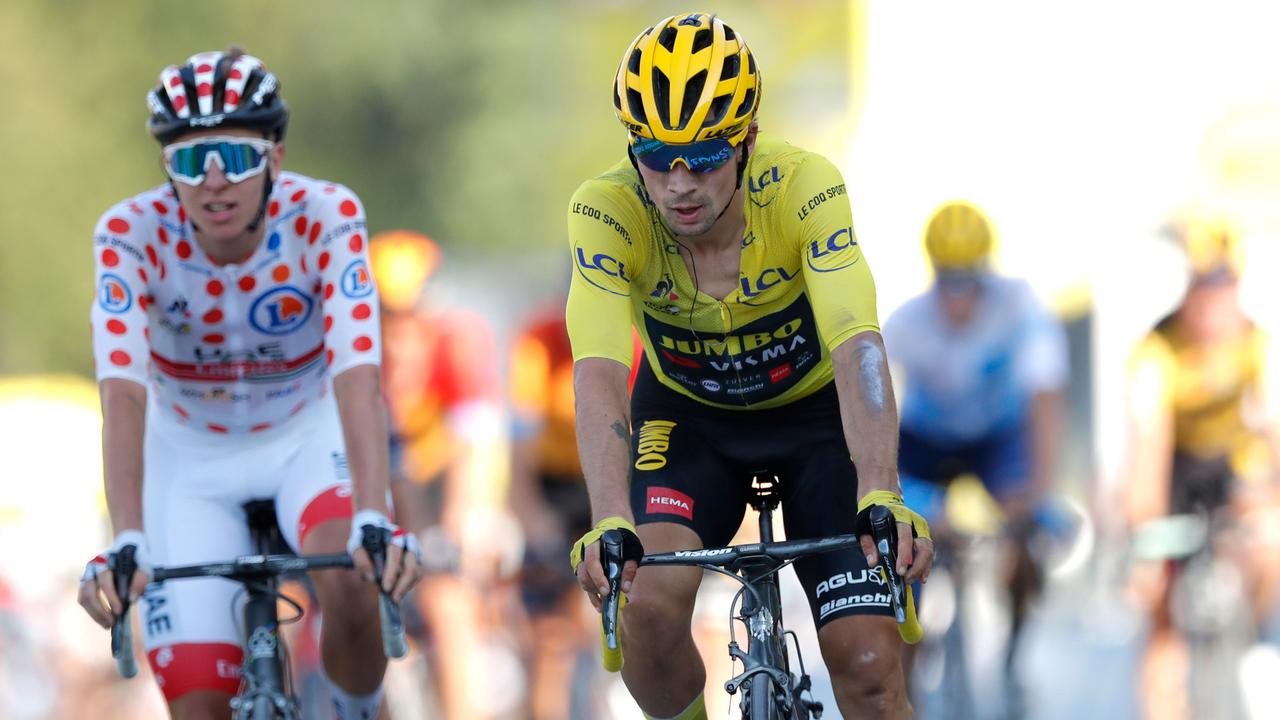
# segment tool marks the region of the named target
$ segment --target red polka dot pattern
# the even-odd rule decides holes
[[[325,333],[329,332],[333,324],[333,320],[332,316],[325,315],[324,319],[323,328]]]
[[[266,422],[256,424],[250,427],[250,432],[254,433],[264,431],[271,427],[271,423]]]
[[[339,207],[339,211],[343,216],[352,217],[356,215],[358,211],[358,208],[355,202],[349,199],[347,199],[342,201]]]
[[[216,297],[221,295],[224,290],[224,286],[223,283],[215,279],[208,282],[206,286],[206,290],[209,295]]]
[[[287,265],[282,264],[275,267],[272,272],[272,276],[275,281],[282,283],[288,280],[290,275],[290,271]]]
[[[186,409],[181,406],[177,404],[173,404],[172,409],[180,416],[185,419],[189,419],[189,413]]]
[[[184,260],[189,258],[193,252],[190,244],[186,240],[178,242],[175,249],[179,258]]]
[[[168,245],[169,241],[168,233],[164,227],[160,227],[157,231],[157,235],[159,242],[163,245]]]
[[[130,229],[130,224],[122,218],[117,217],[109,220],[107,224],[107,227],[111,232],[120,234],[127,233]]]
[[[146,254],[150,263],[153,267],[157,267],[159,263],[158,255],[153,246],[147,245],[145,249],[146,250]]]
[[[350,250],[354,253],[360,253],[363,247],[363,239],[361,235],[357,233],[358,234],[353,234],[348,243]]]
[[[256,287],[256,280],[251,276],[245,276],[238,281],[237,286],[244,292],[250,292]]]
[[[215,308],[203,314],[202,319],[206,324],[215,324],[222,321],[223,317],[223,313],[219,308]]]
[[[325,285],[323,298],[326,300],[331,299],[335,291],[334,285],[330,283]]]
[[[279,202],[275,200],[272,200],[269,205],[268,209],[268,213],[270,217],[274,218],[279,214],[280,206]]]
[[[130,355],[126,352],[122,350],[115,350],[110,353],[109,358],[112,364],[122,367],[130,365],[132,361]]]
[[[290,416],[296,415],[306,406],[306,400],[299,402],[295,407],[290,410]]]
[[[308,237],[309,244],[314,244],[320,235],[322,228],[322,224],[318,221],[313,223]]]
[[[290,198],[292,202],[296,203],[300,201],[305,197],[306,193],[306,189],[300,189],[292,194]]]
[[[169,210],[167,205],[159,200],[153,201],[152,206],[159,214],[163,215],[167,215]]]
[[[210,431],[221,434],[225,434],[229,432],[227,427],[219,424],[211,423],[207,423],[207,427]]]
[[[371,306],[366,303],[358,303],[352,310],[352,317],[357,320],[366,320],[372,315]]]
[[[332,366],[334,359],[334,353],[332,349],[326,351],[326,355],[327,365]]]
[[[149,282],[148,276],[144,268],[139,267],[138,272],[140,279],[145,283]]]
[[[119,256],[113,249],[108,248],[103,250],[101,258],[102,260],[102,264],[107,267],[116,267],[119,263]]]
[[[318,265],[321,270],[325,270],[328,266],[330,262],[331,258],[329,251],[323,251],[318,258]]]
[[[224,334],[219,333],[211,333],[203,336],[202,341],[209,344],[222,344],[225,340]]]
[[[299,216],[294,223],[294,229],[296,234],[300,237],[304,236],[307,228],[307,219],[303,216]]]
[[[106,327],[109,332],[116,335],[124,335],[127,331],[127,327],[123,322],[117,319],[111,319],[106,323]]]
[[[372,340],[367,336],[358,336],[353,342],[353,348],[358,351],[363,352],[369,351],[373,346]]]

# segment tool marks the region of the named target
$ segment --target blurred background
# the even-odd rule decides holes
[[[0,718],[159,717],[160,695],[149,679],[113,682],[106,637],[75,606],[74,587],[85,561],[111,541],[101,491],[99,424],[87,319],[93,288],[90,234],[99,214],[113,203],[164,181],[156,146],[144,129],[145,97],[162,67],[200,51],[240,44],[280,76],[291,111],[286,168],[349,185],[364,200],[372,233],[403,227],[430,235],[443,257],[415,302],[433,312],[460,312],[488,328],[487,362],[497,373],[489,460],[516,451],[523,438],[520,340],[537,307],[557,308],[568,286],[565,204],[578,184],[623,158],[624,133],[611,112],[610,86],[619,56],[636,33],[666,15],[691,10],[687,3],[610,0],[383,0],[377,3],[230,0],[216,4],[10,0],[0,5],[1,76],[7,100],[0,131],[11,164],[0,199],[0,440],[10,477],[0,489]],[[1200,4],[1080,2],[1055,7],[1005,0],[890,2],[886,0],[795,0],[708,5],[748,40],[764,75],[760,128],[832,158],[845,174],[858,235],[876,275],[882,319],[933,281],[920,236],[930,214],[941,202],[962,197],[983,207],[999,229],[995,263],[1001,273],[1026,278],[1066,328],[1071,366],[1065,451],[1055,491],[1074,518],[1012,664],[1002,662],[1007,610],[989,587],[956,585],[952,616],[932,619],[940,637],[955,623],[968,624],[963,674],[919,670],[915,685],[922,717],[1156,717],[1140,698],[1150,612],[1131,589],[1135,554],[1121,506],[1127,480],[1126,368],[1135,347],[1187,290],[1187,264],[1166,229],[1189,212],[1229,220],[1248,254],[1239,289],[1245,310],[1267,330],[1280,322],[1280,291],[1270,277],[1280,238],[1280,46],[1274,40],[1276,13],[1268,4],[1237,0]],[[435,717],[450,694],[420,688],[459,681],[480,704],[462,717],[526,717],[535,700],[536,614],[514,607],[481,620],[486,655],[466,660],[428,652],[394,669],[387,683],[396,718]],[[1217,677],[1232,709],[1186,717],[1276,717],[1276,654],[1263,613]],[[565,672],[563,717],[640,717],[617,682],[590,671],[590,637]],[[727,599],[711,592],[700,611],[712,638],[703,654],[724,654],[714,629],[727,621]],[[468,468],[501,494],[513,473],[503,462],[475,462]],[[838,716],[810,638],[805,655],[832,718]],[[474,667],[486,682],[442,679],[439,666]],[[796,594],[788,619],[807,639],[813,632]],[[1012,677],[1023,690],[1020,702],[1006,701]],[[708,695],[715,716],[726,698]]]

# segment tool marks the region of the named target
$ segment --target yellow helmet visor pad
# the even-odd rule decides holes
[[[734,157],[734,147],[727,139],[717,138],[686,144],[669,144],[656,140],[638,137],[632,144],[631,149],[637,160],[651,170],[658,172],[670,172],[677,163],[683,163],[691,172],[704,173],[713,171],[721,167]]]

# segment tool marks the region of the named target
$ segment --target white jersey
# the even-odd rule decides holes
[[[962,442],[1013,429],[1026,421],[1031,397],[1037,392],[1063,389],[1070,373],[1064,330],[1024,280],[989,275],[982,279],[982,294],[972,320],[960,329],[948,324],[937,287],[908,301],[890,316],[882,332],[897,384],[902,428],[944,442]]]
[[[97,378],[124,378],[147,386],[164,420],[215,433],[257,432],[282,423],[324,394],[330,377],[356,365],[380,363],[379,308],[367,256],[367,233],[363,208],[355,194],[343,186],[286,172],[279,177],[269,199],[263,240],[250,255],[237,263],[220,265],[197,247],[192,226],[167,184],[115,205],[100,218],[94,236],[97,288],[91,314]]]

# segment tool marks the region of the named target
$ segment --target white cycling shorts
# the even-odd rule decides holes
[[[228,560],[254,553],[243,505],[251,500],[274,499],[281,534],[292,549],[299,552],[308,530],[327,520],[352,517],[351,488],[340,421],[331,391],[288,422],[255,434],[217,435],[181,426],[152,407],[147,416],[144,481],[144,525],[153,564],[173,566]],[[159,587],[151,585],[145,595],[140,619],[151,668],[169,702],[193,690],[237,691],[240,679],[243,593],[241,584],[219,578],[172,580]]]

